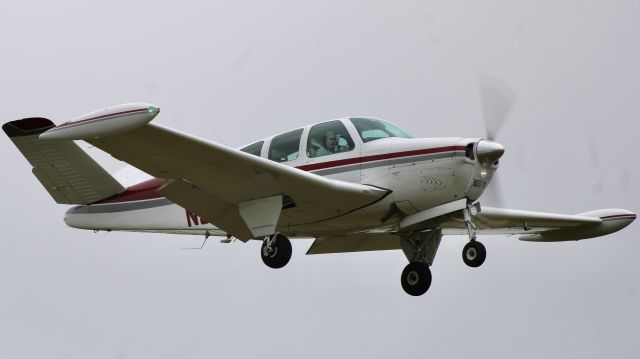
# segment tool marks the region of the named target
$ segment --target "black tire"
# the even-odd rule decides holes
[[[282,235],[278,234],[276,239],[272,246],[271,252],[267,252],[266,248],[266,244],[267,243],[263,242],[260,253],[263,261],[268,267],[276,269],[284,267],[289,261],[291,257],[292,253],[292,247],[289,239]]]
[[[484,262],[486,258],[486,250],[483,244],[477,241],[469,241],[465,246],[462,252],[462,256],[464,263],[470,267],[475,268],[481,266]]]
[[[412,262],[407,265],[402,272],[401,281],[402,287],[407,294],[414,296],[420,296],[427,292],[431,284],[432,277],[428,264],[417,262]]]

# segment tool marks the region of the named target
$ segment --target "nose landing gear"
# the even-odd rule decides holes
[[[463,249],[462,256],[464,263],[470,267],[478,267],[483,264],[486,258],[486,250],[483,244],[477,241],[476,240],[476,227],[472,219],[470,207],[468,207],[463,210],[464,217],[464,221],[466,225],[470,240]]]
[[[462,253],[462,258],[465,264],[471,267],[478,267],[483,264],[486,258],[486,250],[483,244],[480,242],[474,240],[467,243],[464,247]]]

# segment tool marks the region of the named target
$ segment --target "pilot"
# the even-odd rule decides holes
[[[335,131],[331,130],[325,133],[324,147],[320,147],[316,152],[316,156],[323,156],[335,153],[342,152],[342,150],[338,144],[338,136]]]

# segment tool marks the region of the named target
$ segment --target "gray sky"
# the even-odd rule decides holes
[[[237,146],[302,125],[349,115],[370,115],[392,120],[417,137],[483,136],[477,77],[480,72],[497,76],[514,88],[519,100],[497,139],[508,149],[499,169],[507,207],[575,214],[597,208],[623,208],[638,212],[638,163],[634,149],[638,132],[640,80],[640,1],[401,1],[324,1],[312,3],[295,1],[177,2],[136,1],[0,2],[0,93],[2,122],[29,116],[45,116],[58,123],[105,106],[134,101],[152,102],[163,108],[157,122],[216,140],[215,131],[230,145]],[[66,207],[55,204],[30,172],[30,167],[7,138],[0,142],[4,170],[0,249],[0,358],[210,358],[214,356],[285,358],[450,356],[455,357],[628,357],[635,352],[640,325],[640,263],[634,253],[640,252],[638,223],[609,237],[569,243],[526,243],[500,236],[481,238],[488,251],[487,262],[479,269],[466,268],[459,255],[467,238],[445,237],[433,267],[434,281],[428,294],[414,299],[403,292],[398,279],[406,261],[401,252],[304,256],[309,240],[294,241],[294,256],[286,268],[274,272],[259,259],[259,243],[223,245],[211,240],[203,251],[182,251],[183,247],[199,246],[202,238],[147,234],[99,233],[68,229],[61,220]],[[105,165],[113,171],[122,165],[112,161]]]

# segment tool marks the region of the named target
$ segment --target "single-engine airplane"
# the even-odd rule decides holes
[[[64,220],[70,227],[99,231],[128,231],[200,235],[263,241],[260,255],[267,266],[280,269],[289,262],[292,252],[289,238],[306,237],[316,238],[306,254],[317,254],[402,249],[409,262],[401,274],[401,285],[408,294],[419,297],[429,289],[432,279],[430,269],[443,235],[468,235],[469,239],[462,252],[462,259],[468,266],[478,267],[485,261],[486,249],[476,238],[476,234],[513,234],[525,241],[550,242],[587,239],[616,232],[635,220],[637,214],[623,209],[605,209],[571,215],[482,207],[478,201],[498,168],[504,147],[491,139],[469,138],[414,138],[395,125],[376,118],[358,117],[344,118],[302,127],[258,141],[237,150],[151,122],[161,110],[156,106],[143,103],[132,103],[102,109],[58,125],[45,118],[33,117],[5,123],[2,128],[33,167],[33,173],[57,203],[76,205],[67,210]],[[81,149],[74,140],[83,140],[155,178],[126,188]]]

